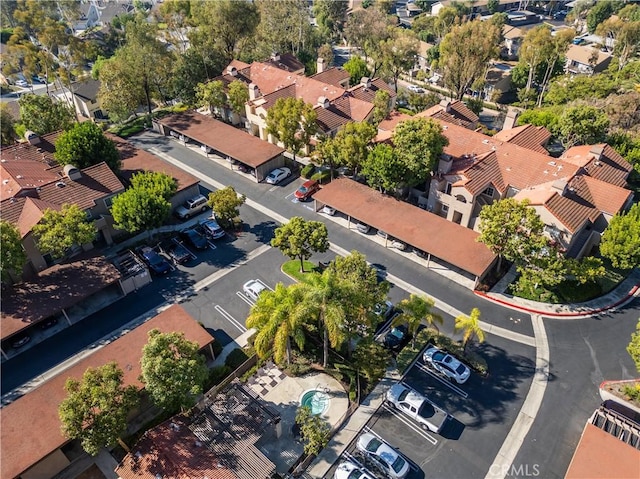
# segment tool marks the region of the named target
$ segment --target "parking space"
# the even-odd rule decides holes
[[[535,350],[530,347],[487,334],[486,342],[475,347],[477,353],[487,361],[490,374],[483,378],[474,372],[462,386],[450,381],[426,366],[420,357],[407,372],[402,379],[403,384],[421,394],[451,415],[439,435],[422,428],[419,423],[394,408],[385,400],[331,470],[326,477],[333,477],[335,469],[340,462],[351,457],[362,460],[356,443],[361,434],[371,432],[383,439],[400,453],[413,465],[407,477],[413,479],[428,477],[484,477],[510,429],[526,395],[535,370]]]

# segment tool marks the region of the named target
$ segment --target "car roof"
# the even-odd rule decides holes
[[[261,291],[267,288],[266,287],[266,286],[256,279],[252,280],[251,280],[244,284],[244,287],[255,291]]]
[[[310,180],[312,179],[305,181],[301,186],[305,187],[309,187],[315,185],[313,184],[317,184],[317,180]]]
[[[393,397],[397,399],[404,390],[408,390],[409,392],[403,401],[411,404],[417,407],[419,407],[425,399],[424,397],[413,390],[407,387],[401,383],[396,383],[391,387],[390,392]]]

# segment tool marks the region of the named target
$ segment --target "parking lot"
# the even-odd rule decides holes
[[[515,342],[508,342],[509,353],[506,352],[507,340],[487,334],[486,342],[476,346],[477,352],[487,360],[490,374],[484,378],[475,373],[462,386],[451,382],[426,366],[420,357],[406,373],[402,379],[403,384],[419,393],[447,412],[450,416],[439,435],[427,430],[386,401],[381,405],[343,455],[335,464],[326,477],[333,477],[337,465],[342,461],[353,458],[368,466],[369,471],[376,473],[376,468],[359,453],[356,446],[357,437],[366,432],[370,432],[388,443],[405,457],[410,465],[409,479],[429,477],[480,478],[485,476],[513,423],[525,397],[534,373],[535,350]],[[385,477],[378,473],[376,477]]]

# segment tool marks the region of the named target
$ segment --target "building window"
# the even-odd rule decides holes
[[[447,214],[449,209],[449,206],[445,204],[443,204],[441,209],[442,213]]]
[[[493,198],[495,192],[494,189],[495,188],[489,187],[485,189],[482,194],[486,195],[492,198]]]
[[[110,210],[111,208],[114,196],[113,196],[106,198],[103,200],[106,207],[106,208]]]
[[[445,192],[447,194],[451,194],[452,188],[452,184],[448,182],[447,181]]]

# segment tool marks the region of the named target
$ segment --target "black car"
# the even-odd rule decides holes
[[[181,232],[180,235],[183,240],[190,245],[199,250],[205,250],[208,246],[208,242],[204,236],[194,229],[188,229]]]
[[[384,347],[393,351],[397,352],[401,350],[408,342],[410,338],[409,335],[408,330],[406,325],[399,325],[391,328],[385,335],[383,341]]]
[[[187,248],[181,243],[174,239],[161,245],[162,250],[166,253],[175,264],[182,264],[186,262],[191,258],[191,254]]]
[[[138,251],[141,256],[143,260],[155,274],[162,275],[169,273],[171,270],[171,266],[167,260],[159,254],[151,247],[146,246],[139,249]]]
[[[40,323],[40,328],[43,330],[48,329],[56,325],[58,322],[57,318],[53,317],[50,317]]]

